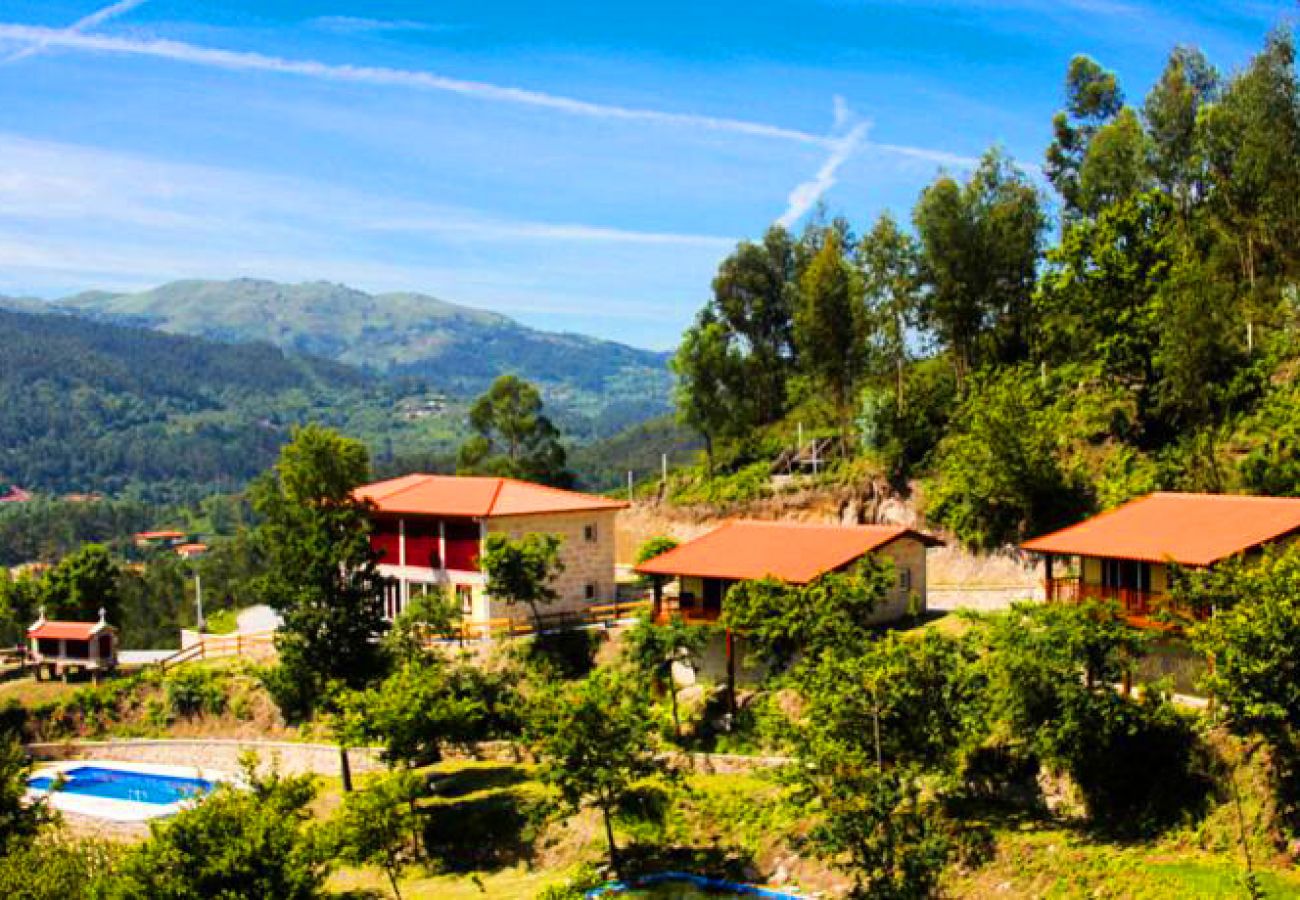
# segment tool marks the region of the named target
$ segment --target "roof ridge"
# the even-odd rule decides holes
[[[497,477],[495,487],[486,508],[486,517],[491,517],[495,511],[496,505],[507,478],[503,477]]]

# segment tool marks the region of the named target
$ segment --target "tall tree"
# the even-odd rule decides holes
[[[1078,201],[1082,210],[1089,215],[1095,215],[1098,211],[1131,197],[1145,188],[1149,182],[1148,161],[1148,141],[1136,111],[1126,106],[1108,123],[1097,130],[1090,143],[1079,172],[1078,189]]]
[[[1197,144],[1197,120],[1202,109],[1217,98],[1219,87],[1219,74],[1198,48],[1180,46],[1173,50],[1160,78],[1147,95],[1142,110],[1149,136],[1150,168],[1159,185],[1173,196],[1184,217],[1193,204],[1203,197],[1206,189],[1203,166]]]
[[[1031,331],[1032,295],[1045,220],[1037,190],[1002,152],[996,149],[986,153],[977,169],[964,185],[945,175],[923,190],[913,214],[921,245],[921,322],[932,330],[951,355],[959,386],[982,361],[1013,362],[1025,356]]]
[[[48,618],[69,618],[85,621],[92,621],[97,618],[100,610],[104,608],[108,621],[120,624],[122,566],[114,559],[105,546],[98,544],[87,544],[65,558],[41,580],[39,596]]]
[[[1081,210],[1080,193],[1080,173],[1092,139],[1099,129],[1117,115],[1123,106],[1124,97],[1115,73],[1106,69],[1089,57],[1080,54],[1070,61],[1065,80],[1066,108],[1055,115],[1053,122],[1054,138],[1046,153],[1045,173],[1065,202],[1067,218]]]
[[[1200,141],[1212,186],[1209,206],[1218,235],[1232,248],[1248,292],[1247,316],[1270,318],[1281,286],[1300,263],[1300,85],[1297,81],[1294,41],[1290,31],[1280,29],[1271,34],[1263,51],[1254,57],[1247,68],[1228,82],[1219,100],[1208,107],[1200,118]]]
[[[887,212],[881,214],[871,231],[864,236],[859,246],[857,256],[863,279],[865,299],[869,310],[871,331],[879,348],[881,357],[889,366],[894,382],[896,414],[905,408],[904,387],[906,366],[909,360],[908,328],[913,324],[917,310],[919,281],[917,244],[913,238],[901,230],[892,215]]]
[[[867,341],[867,322],[861,282],[855,269],[846,259],[838,232],[833,229],[825,229],[821,247],[804,272],[800,282],[800,298],[795,310],[794,327],[801,369],[829,392],[842,435],[847,440],[855,402],[856,388],[865,374]]]
[[[371,547],[367,504],[354,496],[354,490],[368,479],[368,455],[364,445],[322,427],[311,425],[296,430],[292,441],[282,449],[279,462],[252,487],[253,506],[263,519],[258,531],[268,567],[259,591],[285,619],[275,638],[285,674],[298,685],[322,691],[326,683],[336,679],[354,687],[363,685],[382,671],[384,658],[376,637],[388,629],[382,613],[386,580],[376,571],[377,556]]]
[[[566,468],[566,453],[560,441],[560,432],[543,412],[543,402],[537,387],[513,375],[502,375],[496,379],[487,392],[478,398],[470,410],[470,423],[478,434],[462,445],[458,458],[458,470],[463,474],[503,475],[561,487],[571,486],[574,477]]]
[[[686,331],[671,365],[676,378],[675,395],[678,418],[683,424],[699,433],[704,439],[707,464],[711,472],[715,461],[716,444],[719,438],[735,433],[749,425],[751,420],[748,398],[735,392],[735,387],[742,382],[743,360],[732,346],[725,326],[719,322],[711,308],[706,308],[699,316],[696,323]]]
[[[612,869],[620,871],[620,859],[613,829],[613,818],[617,808],[634,784],[658,772],[661,766],[653,754],[651,721],[645,714],[646,699],[642,687],[615,670],[597,669],[585,681],[544,691],[537,700],[529,720],[529,736],[542,765],[543,778],[557,788],[564,802],[575,810],[589,803],[601,812]]]
[[[793,364],[795,345],[793,320],[798,277],[797,272],[798,258],[795,242],[784,228],[773,225],[760,243],[742,242],[733,254],[723,261],[713,282],[713,308],[727,332],[737,339],[744,359],[743,378],[758,424],[767,424],[780,418],[786,407],[786,379]]]

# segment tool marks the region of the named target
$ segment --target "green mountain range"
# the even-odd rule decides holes
[[[669,410],[671,382],[666,355],[580,335],[537,331],[499,314],[473,309],[417,293],[370,294],[339,284],[316,282],[291,285],[252,279],[230,281],[181,280],[139,293],[86,292],[53,303],[57,308],[120,323],[229,342],[265,341],[294,354],[312,355],[352,365],[383,376],[410,376],[459,396],[473,396],[485,389],[497,375],[510,371],[538,384],[561,424],[588,436],[605,434]]]
[[[156,501],[191,499],[213,491],[235,490],[272,463],[294,424],[321,421],[367,441],[381,464],[403,454],[450,454],[466,433],[464,403],[409,389],[357,368],[321,358],[289,354],[267,343],[225,343],[96,321],[69,314],[20,312],[0,302],[0,481],[43,493],[94,492],[132,495]]]

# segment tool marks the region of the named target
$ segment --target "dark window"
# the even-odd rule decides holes
[[[588,582],[585,586],[585,598],[588,600],[592,600],[596,598],[597,594],[597,588],[595,582]]]
[[[585,526],[584,527],[584,540],[589,543],[595,543],[598,538],[597,524],[590,524]]]
[[[1143,562],[1113,559],[1102,559],[1102,586],[1110,588],[1148,591],[1150,587],[1150,564]]]
[[[75,659],[87,659],[89,656],[89,642],[84,640],[65,640],[65,657]]]
[[[37,641],[38,652],[44,656],[59,656],[59,640],[47,638],[39,638]]]
[[[102,659],[106,659],[112,657],[112,640],[111,636],[106,634],[99,637],[99,643],[98,656]]]

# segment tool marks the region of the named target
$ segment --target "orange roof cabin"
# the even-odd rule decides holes
[[[53,677],[66,674],[73,670],[87,671],[97,675],[115,668],[117,664],[118,638],[116,630],[105,621],[105,610],[101,609],[98,622],[81,622],[46,620],[43,609],[37,621],[27,629],[29,652],[38,680],[46,673]]]
[[[617,513],[628,505],[624,502],[508,478],[415,474],[359,487],[356,496],[372,503],[372,546],[380,555],[379,570],[394,582],[386,603],[386,614],[394,618],[416,597],[432,594],[449,594],[459,605],[464,623],[485,624],[497,618],[526,619],[527,608],[511,608],[485,592],[486,581],[478,562],[488,535],[498,533],[517,538],[529,533],[552,533],[561,536],[560,558],[565,567],[552,586],[560,597],[546,609],[548,613],[568,613],[615,597],[614,533]]]
[[[1180,493],[1152,493],[1069,527],[1023,543],[1022,549],[1043,555],[1045,562],[1045,590],[1048,601],[1076,602],[1089,599],[1116,601],[1135,625],[1157,625],[1156,616],[1163,612],[1189,614],[1193,611],[1176,609],[1169,595],[1169,567],[1207,568],[1229,558],[1260,552],[1265,546],[1288,542],[1300,532],[1300,498]],[[1070,574],[1057,574],[1053,563],[1065,563]]]
[[[899,578],[886,603],[875,614],[880,623],[900,618],[908,611],[909,602],[916,596],[924,610],[926,591],[926,548],[942,545],[937,538],[906,527],[883,525],[850,526],[733,520],[696,539],[683,544],[637,566],[637,572],[654,577],[655,616],[660,620],[679,613],[687,622],[713,622],[721,615],[727,591],[737,582],[773,577],[792,584],[805,585],[823,574],[843,570],[867,554],[877,553],[892,558]],[[677,598],[664,597],[664,580],[671,578],[678,580]]]

